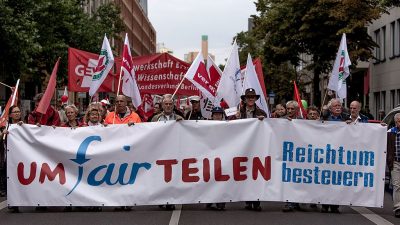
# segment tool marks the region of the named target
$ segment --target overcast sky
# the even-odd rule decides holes
[[[163,42],[167,48],[173,50],[174,54],[177,58],[184,59],[184,54],[191,51],[199,51],[201,47],[201,35],[208,35],[209,45],[209,53],[216,55],[216,64],[225,64],[225,58],[228,58],[233,38],[238,32],[247,31],[248,23],[248,19],[251,15],[256,14],[254,0],[148,0],[148,15],[150,20],[156,31],[157,43]]]

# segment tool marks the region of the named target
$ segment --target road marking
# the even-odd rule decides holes
[[[392,225],[394,224],[390,222],[380,216],[376,214],[370,210],[364,207],[351,207],[352,209],[356,211],[360,214],[365,217],[369,220],[376,224],[381,225]]]
[[[7,207],[7,201],[6,200],[0,203],[0,210],[1,210]]]
[[[180,216],[182,207],[182,205],[176,205],[176,207],[171,216],[171,218],[169,224],[170,225],[178,225],[179,223]]]

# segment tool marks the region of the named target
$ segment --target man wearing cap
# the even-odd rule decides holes
[[[206,119],[202,116],[200,104],[200,97],[198,96],[191,96],[190,99],[191,105],[192,103],[192,107],[191,111],[188,112],[185,117],[186,120],[202,120]]]
[[[135,123],[139,123],[141,122],[140,118],[137,113],[131,111],[127,106],[127,101],[126,96],[122,95],[118,95],[115,100],[116,108],[116,112],[109,112],[106,117],[105,120],[105,124],[125,124],[132,125]]]
[[[102,107],[105,110],[102,112],[102,116],[104,120],[106,116],[110,111],[111,105],[108,99],[104,99],[100,101],[100,103]]]
[[[225,114],[224,110],[220,107],[216,106],[218,107],[213,107],[211,111],[212,115],[211,116],[211,120],[220,121],[226,120],[225,119]],[[206,208],[211,209],[224,210],[225,208],[225,203],[216,203],[216,208],[213,208],[213,203],[207,203],[206,206]]]
[[[267,114],[254,103],[260,98],[260,94],[258,96],[253,88],[249,88],[245,90],[245,94],[241,96],[241,98],[243,102],[239,108],[239,115],[240,119],[251,118],[257,118],[261,120],[268,116],[267,115]],[[260,201],[246,201],[246,205],[245,208],[249,210],[261,211]]]
[[[239,109],[240,113],[240,117],[241,119],[248,118],[257,118],[262,119],[268,116],[267,115],[262,109],[261,109],[256,105],[256,101],[260,98],[260,94],[258,96],[253,88],[250,88],[246,89],[245,94],[241,96],[241,98],[244,103]]]

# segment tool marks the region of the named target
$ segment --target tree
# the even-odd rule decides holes
[[[0,1],[0,26],[0,63],[1,61],[0,76],[3,81],[11,84],[15,82],[23,71],[29,71],[28,64],[33,61],[33,55],[40,50],[40,45],[36,40],[38,33],[37,24],[32,18],[32,11],[35,11],[37,6],[34,1],[26,0],[22,0],[20,1]]]
[[[257,50],[263,54],[264,60],[272,68],[281,68],[280,65],[289,63],[295,68],[302,62],[301,55],[308,55],[312,57],[312,61],[308,64],[307,69],[313,72],[314,104],[320,105],[320,93],[319,88],[320,78],[320,74],[329,72],[332,67],[332,62],[336,55],[342,33],[347,33],[348,47],[352,62],[355,63],[359,60],[366,60],[372,57],[372,49],[377,46],[370,37],[367,32],[366,26],[385,12],[387,6],[391,4],[389,0],[383,4],[378,0],[365,1],[351,0],[342,1],[332,0],[260,0],[255,3],[259,14],[258,16],[253,16],[255,26],[250,34],[252,38],[247,37],[247,40],[253,41],[253,38],[262,45]],[[274,77],[288,75],[278,70]],[[294,70],[295,79],[297,77]]]
[[[4,0],[0,2],[0,11],[5,12],[0,15],[1,28],[0,45],[3,50],[0,53],[1,66],[0,75],[12,85],[19,77],[24,82],[30,82],[38,85],[42,83],[46,84],[46,76],[50,74],[56,60],[61,57],[61,61],[57,76],[59,84],[65,84],[67,77],[67,51],[68,47],[73,47],[94,52],[98,52],[100,48],[104,34],[107,33],[108,37],[118,39],[120,33],[124,30],[121,18],[119,17],[120,11],[114,4],[107,4],[100,6],[93,16],[91,17],[83,11],[79,1],[75,0],[24,0],[20,1]]]

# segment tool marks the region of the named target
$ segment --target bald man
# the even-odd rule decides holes
[[[116,112],[109,112],[105,119],[105,124],[125,124],[132,125],[135,123],[139,123],[142,121],[141,120],[137,113],[131,111],[127,105],[127,100],[126,96],[122,95],[118,95],[115,100],[116,108]],[[115,118],[114,120],[114,116],[115,114]]]
[[[360,114],[361,107],[361,103],[358,101],[352,101],[350,105],[350,118],[349,116],[350,123],[356,124],[359,123],[368,123],[368,117],[364,116],[365,115]]]

